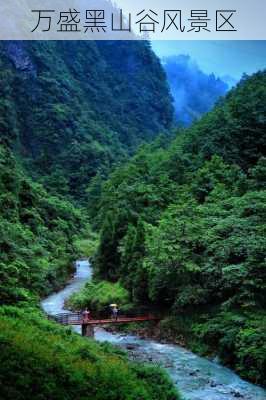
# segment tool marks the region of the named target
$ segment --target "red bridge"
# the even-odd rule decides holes
[[[96,319],[90,318],[85,319],[82,313],[78,312],[74,313],[66,313],[58,314],[53,316],[49,316],[49,319],[52,319],[61,324],[66,325],[82,325],[82,336],[93,336],[93,327],[95,326],[113,324],[122,324],[142,322],[149,321],[157,321],[160,319],[152,315],[147,315],[131,317],[127,316],[120,315],[117,319],[113,318],[104,318],[100,319],[100,318]]]

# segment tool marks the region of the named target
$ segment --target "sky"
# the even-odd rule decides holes
[[[261,69],[266,69],[266,41],[186,41],[182,41],[153,41],[152,46],[155,52],[160,58],[174,55],[185,54],[190,56],[199,66],[205,73],[213,73],[220,77],[229,76],[238,81],[244,73],[251,74]]]

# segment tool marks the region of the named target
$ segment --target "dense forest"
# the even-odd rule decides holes
[[[0,42],[0,122],[1,138],[5,137],[32,177],[39,180],[52,192],[80,200],[84,197],[90,179],[98,173],[105,177],[113,164],[123,160],[136,149],[139,144],[150,140],[171,127],[173,117],[171,97],[163,68],[147,42],[100,42],[56,42]]]
[[[167,317],[162,323],[164,332],[170,330],[174,339],[179,337],[195,350],[207,355],[217,350],[222,362],[234,367],[244,378],[266,385],[265,289],[266,275],[265,255],[266,243],[265,206],[266,202],[265,183],[266,161],[265,157],[266,85],[266,72],[259,72],[251,77],[244,77],[238,85],[206,115],[189,129],[179,131],[175,139],[169,144],[159,137],[153,144],[144,146],[131,161],[116,170],[107,181],[100,185],[99,180],[92,183],[90,190],[94,197],[95,226],[101,230],[99,249],[95,258],[95,273],[98,278],[113,282],[119,281],[129,292],[131,303],[149,305],[166,313]]]
[[[180,343],[204,355],[218,355],[223,363],[232,367],[243,377],[258,384],[266,385],[265,243],[266,103],[266,71],[261,71],[249,77],[245,75],[240,83],[217,102],[213,109],[188,128],[174,128],[174,108],[165,70],[147,42],[90,42],[0,42],[0,351],[0,393],[3,399],[46,399],[175,400],[179,397],[166,375],[160,370],[129,362],[122,352],[107,345],[84,339],[46,319],[39,309],[40,298],[63,286],[73,270],[73,261],[80,256],[93,255],[94,280],[70,300],[70,306],[78,309],[88,306],[97,312],[115,300],[126,310],[145,308],[162,314],[161,337]],[[201,76],[201,85],[194,90],[206,90],[209,104],[192,105],[198,116],[207,111],[225,90],[222,82],[212,77]]]
[[[0,304],[10,304],[34,300],[36,295],[43,295],[61,287],[68,277],[71,269],[71,263],[76,257],[75,242],[82,233],[82,229],[86,227],[86,218],[70,203],[49,195],[40,184],[32,182],[25,174],[12,154],[3,144],[0,148],[0,233]]]
[[[73,261],[83,254],[83,242],[96,235],[91,234],[90,220],[86,207],[86,190],[92,177],[106,177],[113,165],[123,161],[132,154],[140,143],[151,141],[158,134],[172,127],[172,109],[171,98],[163,69],[147,43],[115,43],[110,42],[96,43],[86,42],[0,42],[0,51],[0,281],[0,399],[50,399],[175,400],[179,398],[168,377],[157,368],[148,368],[128,361],[125,354],[112,347],[80,338],[70,330],[49,321],[39,309],[40,298],[62,287],[67,281],[73,271]]]

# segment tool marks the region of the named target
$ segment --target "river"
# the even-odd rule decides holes
[[[231,370],[222,366],[217,363],[198,356],[191,352],[179,346],[175,345],[162,344],[153,340],[141,339],[136,336],[110,333],[101,328],[95,328],[95,339],[101,342],[106,341],[128,350],[130,358],[144,360],[150,363],[157,364],[166,369],[173,381],[177,386],[184,399],[189,400],[233,400],[237,399],[250,400],[266,400],[266,390],[243,380]],[[90,265],[88,261],[78,261],[76,264],[76,273],[72,280],[63,290],[50,296],[41,302],[42,307],[46,313],[52,315],[69,311],[64,308],[64,302],[71,294],[80,290],[91,277],[92,273]],[[73,327],[76,332],[80,333],[80,327]]]

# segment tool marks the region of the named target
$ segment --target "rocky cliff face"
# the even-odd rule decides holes
[[[12,62],[17,70],[20,71],[30,73],[28,74],[36,76],[36,68],[31,59],[27,53],[24,48],[23,43],[13,41],[15,42],[8,42],[6,45],[6,55]]]

